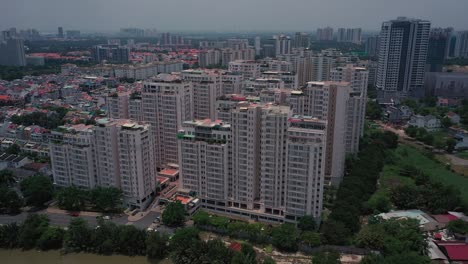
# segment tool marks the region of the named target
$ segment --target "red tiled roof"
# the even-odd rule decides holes
[[[432,215],[432,216],[437,222],[442,223],[448,223],[454,220],[456,220],[459,218],[455,216],[450,214],[444,214],[442,215]]]
[[[234,242],[230,244],[229,247],[231,249],[235,251],[236,251],[240,252],[242,248],[242,245],[240,243]]]
[[[450,260],[453,261],[468,261],[468,245],[464,244],[466,245],[445,245],[443,246],[445,249]]]

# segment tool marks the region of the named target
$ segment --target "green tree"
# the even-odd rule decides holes
[[[2,186],[0,186],[0,213],[2,212],[4,213],[15,214],[20,212],[22,207],[24,203],[23,200],[18,194],[15,190]]]
[[[21,149],[19,145],[15,143],[16,144],[13,144],[6,149],[5,152],[7,154],[19,155],[21,153]]]
[[[20,231],[20,227],[15,223],[11,223],[13,224],[0,225],[0,248],[5,248],[9,249],[10,248],[14,248],[18,247],[18,242]]]
[[[210,215],[206,212],[202,210],[199,210],[193,215],[192,219],[196,225],[208,225],[210,221]]]
[[[36,206],[43,206],[45,202],[47,202],[51,200],[53,196],[54,189],[53,184],[49,177],[40,175],[36,175],[28,178],[24,180],[20,183],[21,189],[26,200],[26,204]]]
[[[316,247],[320,245],[321,243],[321,241],[320,234],[315,232],[310,231],[306,231],[301,234],[300,239],[302,242],[311,247]]]
[[[453,221],[452,221],[447,224],[447,228],[450,232],[464,235],[464,234],[468,234],[468,222],[463,221],[465,220],[458,219]]]
[[[455,147],[457,143],[456,139],[450,138],[446,140],[447,151],[448,153],[452,153],[455,149]]]
[[[263,264],[276,264],[276,262],[270,257],[265,257],[263,261]]]
[[[339,264],[341,263],[340,259],[340,255],[338,252],[332,251],[323,251],[314,255],[312,259],[312,263],[315,264]]]
[[[386,235],[385,231],[381,225],[369,225],[364,227],[363,227],[357,235],[356,238],[356,244],[360,247],[366,248],[370,249],[381,250],[384,246]]]
[[[81,218],[75,218],[71,220],[71,221],[68,227],[68,231],[66,232],[65,239],[65,246],[68,250],[75,251],[87,251],[87,249],[92,248],[94,244],[93,237],[93,229],[91,229],[85,220]]]
[[[444,117],[441,119],[441,123],[443,127],[448,128],[452,126],[452,122],[451,122],[450,118],[446,117]]]
[[[162,220],[165,225],[172,226],[181,226],[184,224],[185,220],[185,214],[186,214],[184,206],[180,201],[176,201],[178,202],[173,202],[167,205],[167,206],[162,215]]]
[[[26,219],[21,226],[19,235],[18,240],[19,245],[24,249],[31,249],[35,247],[37,242],[40,238],[47,230],[49,226],[49,220],[47,216],[42,214],[30,214]]]
[[[11,170],[5,169],[4,170],[0,170],[0,186],[10,186],[15,183],[15,178],[14,174]]]
[[[94,204],[96,209],[103,212],[117,212],[121,211],[122,205],[123,194],[121,190],[117,188],[113,187],[98,187],[90,191],[91,200]]]
[[[65,232],[62,228],[56,227],[48,227],[45,232],[41,235],[37,242],[37,247],[42,250],[61,249],[63,245],[63,241],[65,233]]]
[[[322,227],[322,241],[323,239],[325,244],[338,245],[343,245],[349,242],[348,241],[348,240],[351,235],[351,231],[341,222],[336,221],[332,220],[328,220],[330,221],[325,222]]]
[[[214,263],[218,264],[227,263],[225,264],[231,263],[231,260],[233,255],[233,251],[227,248],[225,244],[222,240],[216,239],[212,240],[209,240],[206,244],[207,249],[206,254],[207,257],[210,261],[210,263]]]
[[[368,101],[366,108],[366,115],[369,119],[373,120],[377,120],[381,119],[382,115],[382,110],[378,102],[374,101]]]
[[[409,209],[416,208],[418,200],[419,190],[417,187],[413,186],[406,185],[402,185],[396,187],[391,190],[391,198],[392,202],[397,208],[402,209]]]
[[[131,256],[140,255],[144,255],[146,252],[146,243],[145,245],[146,237],[146,231],[139,229],[134,226],[128,225],[122,225],[124,226],[119,226],[118,230],[119,230],[117,243],[116,241],[117,248],[116,252],[125,255]]]
[[[314,218],[313,217],[309,215],[304,215],[306,216],[301,217],[298,223],[298,228],[302,231],[315,231],[316,227],[316,223]]]
[[[297,229],[294,225],[290,224],[283,224],[273,228],[271,233],[273,245],[279,249],[281,250],[290,251],[296,251],[297,249],[297,241],[299,237],[299,233]]]
[[[78,210],[83,210],[85,207],[86,199],[87,195],[87,191],[81,189],[75,186],[71,186],[59,190],[57,195],[57,199],[59,207],[62,209],[73,211]]]
[[[167,236],[158,232],[149,232],[151,233],[147,236],[146,243],[146,255],[151,259],[161,259],[167,254],[168,250],[167,244],[168,240]]]

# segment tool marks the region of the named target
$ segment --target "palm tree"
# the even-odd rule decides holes
[[[0,186],[4,185],[9,186],[15,183],[15,177],[12,171],[5,169],[4,170],[0,170]]]

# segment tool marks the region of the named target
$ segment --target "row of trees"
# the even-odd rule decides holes
[[[405,128],[405,133],[409,136],[428,145],[433,146],[439,149],[444,149],[448,151],[450,154],[455,148],[456,144],[456,140],[450,137],[446,138],[442,138],[442,139],[434,137],[434,135],[423,128],[419,128],[412,126],[407,126],[409,127]]]
[[[306,245],[310,247],[315,247],[321,244],[320,236],[316,231],[316,225],[315,220],[310,216],[304,216],[299,222],[297,227],[291,224],[282,224],[274,227],[261,223],[254,223],[250,224],[246,222],[231,220],[225,217],[213,215],[211,215],[204,211],[199,211],[193,216],[193,220],[196,226],[202,229],[207,229],[219,233],[228,235],[234,238],[241,238],[257,244],[272,244],[278,249],[292,252],[297,251],[300,244]]]
[[[350,244],[352,241],[352,235],[359,231],[361,225],[360,220],[360,216],[364,213],[366,209],[363,205],[367,202],[376,189],[377,180],[382,169],[387,156],[386,149],[396,148],[398,144],[398,136],[390,132],[384,132],[376,131],[362,139],[362,148],[355,160],[348,162],[346,174],[337,192],[336,199],[332,208],[332,211],[326,222],[321,226],[322,240],[328,244],[339,245]]]
[[[105,212],[117,213],[122,211],[122,204],[123,194],[120,189],[113,187],[98,187],[88,190],[79,188],[75,186],[71,186],[58,190],[56,198],[57,198],[58,206],[62,209],[72,211],[79,211],[87,209],[96,210],[96,211]]]
[[[265,258],[262,262],[251,245],[246,243],[242,244],[240,252],[228,248],[224,242],[220,240],[201,241],[197,228],[185,228],[177,230],[171,239],[165,234],[158,232],[147,232],[130,225],[117,225],[112,222],[98,219],[98,227],[89,226],[87,222],[80,218],[72,219],[67,229],[50,226],[46,215],[36,214],[30,214],[22,225],[12,224],[0,226],[0,248],[14,248],[31,249],[35,248],[43,250],[62,249],[66,252],[86,252],[106,255],[115,254],[134,256],[146,256],[151,259],[163,259],[169,255],[174,263],[230,263],[247,264],[266,263],[270,264],[275,263],[271,258]]]

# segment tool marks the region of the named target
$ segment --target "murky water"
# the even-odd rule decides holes
[[[156,264],[154,263],[163,264],[167,264],[171,263],[168,259],[160,262],[149,262],[146,257],[132,257],[116,255],[110,256],[103,256],[83,253],[73,254],[62,254],[58,251],[50,251],[44,252],[40,251],[0,250],[0,263],[3,264]]]

